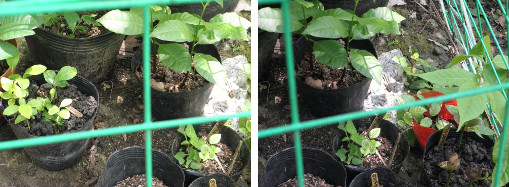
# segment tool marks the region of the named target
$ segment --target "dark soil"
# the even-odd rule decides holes
[[[354,70],[345,68],[335,68],[322,64],[315,59],[310,53],[306,53],[301,61],[297,65],[297,77],[308,85],[319,89],[332,90],[340,88],[345,88],[356,84],[360,82],[366,78],[361,74]]]
[[[494,166],[491,156],[492,148],[487,148],[480,142],[468,137],[463,137],[461,150],[457,151],[457,138],[449,138],[442,146],[436,146],[425,155],[424,170],[431,182],[431,186],[445,186],[448,175],[448,171],[441,169],[438,165],[440,162],[447,161],[454,152],[458,153],[460,158],[460,169],[453,172],[451,180],[450,186],[468,186],[469,182],[467,175],[472,172],[467,172],[467,169],[472,168],[479,168],[482,172],[481,177],[485,176],[486,172],[490,173],[491,177]],[[491,179],[487,180],[479,181],[472,184],[472,186],[491,186]]]
[[[323,179],[319,177],[313,175],[309,173],[307,173],[304,175],[304,179],[305,187],[336,187],[333,185],[329,184]],[[289,180],[282,184],[278,185],[278,187],[295,187],[299,186],[297,177],[294,178]],[[342,187],[340,186],[335,186],[338,187]]]
[[[58,105],[62,102],[61,101],[68,98],[73,100],[70,106],[71,106],[84,115],[81,118],[77,117],[71,113],[71,117],[67,120],[63,120],[65,125],[60,126],[49,123],[44,121],[42,116],[42,112],[38,112],[34,119],[29,120],[30,127],[28,132],[32,135],[39,136],[43,136],[76,131],[83,128],[86,124],[93,116],[98,106],[98,104],[95,98],[91,96],[88,96],[80,92],[75,85],[70,84],[68,87],[62,88],[57,88],[57,96],[53,102],[53,104]],[[52,87],[50,84],[46,83],[40,86],[33,84],[29,87],[30,91],[27,102],[32,98],[39,97],[49,97],[49,91]],[[24,121],[18,124],[28,129],[28,124]]]
[[[67,22],[62,15],[58,21],[53,23],[49,26],[43,26],[43,29],[59,35],[66,36],[74,35],[74,38],[86,38],[96,36],[107,31],[107,29],[101,26],[96,26],[90,23],[86,22],[85,23],[82,19],[78,22],[77,26],[83,26],[87,28],[85,32],[81,30],[77,29],[76,28],[74,34],[72,31],[68,26]],[[105,14],[106,14],[106,11],[100,11],[96,12],[80,12],[77,14],[81,17],[84,15],[96,14],[97,16],[91,19],[93,19],[97,20],[98,19]]]
[[[144,174],[140,174],[142,175],[136,175],[132,177],[130,177],[116,184],[115,187],[145,187],[146,185],[146,175]],[[164,185],[162,181],[154,177],[152,179],[152,186],[157,187],[166,187],[168,186]]]

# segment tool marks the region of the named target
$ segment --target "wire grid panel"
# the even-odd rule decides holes
[[[372,111],[360,111],[318,119],[302,122],[299,121],[299,115],[297,99],[297,90],[295,82],[295,74],[292,68],[287,68],[290,102],[291,108],[292,123],[287,125],[261,130],[258,134],[259,139],[282,134],[290,132],[294,132],[294,140],[297,175],[300,186],[304,186],[304,173],[301,142],[299,134],[301,130],[309,129],[338,123],[387,113],[392,110],[403,110],[411,107],[428,105],[432,103],[437,103],[453,99],[462,98],[494,91],[502,90],[506,99],[507,99],[504,89],[508,88],[509,83],[501,83],[497,74],[498,85],[456,93],[450,94],[444,96],[424,99],[387,108],[371,110]],[[285,41],[292,41],[290,27],[290,19],[289,0],[259,0],[259,4],[263,4],[280,3],[283,13],[284,35]],[[503,160],[505,155],[503,155],[505,146],[501,146],[499,153],[500,157],[497,164],[497,172],[495,175],[495,185],[498,186],[500,179],[502,166]],[[293,48],[291,44],[285,45],[286,55],[286,67],[294,67]],[[473,32],[465,33],[465,39],[461,38],[464,43],[464,49],[468,52],[475,44],[472,36]],[[489,22],[484,11],[480,5],[479,0],[475,0],[478,7],[478,16],[481,11],[487,23]],[[467,17],[456,13],[460,18],[460,24],[465,28],[467,28],[465,21]],[[502,145],[505,145],[508,128],[503,128],[502,137]],[[451,2],[454,3],[456,11],[459,12],[456,0],[446,0],[450,10],[452,9]],[[449,30],[453,30],[458,27],[456,21],[454,24],[450,24]],[[501,9],[507,21],[509,20],[507,14],[508,10]],[[509,105],[506,105],[505,116],[509,115]],[[507,125],[509,121],[507,118],[501,124]],[[489,59],[491,67],[494,68],[492,60]],[[468,13],[468,17],[472,20],[472,14]],[[497,44],[500,53],[503,54],[498,43]],[[507,68],[509,68],[505,58],[503,58]],[[500,0],[497,0],[500,6],[503,7]],[[494,38],[494,34],[490,26],[490,31]],[[482,38],[481,32],[478,32],[479,38]],[[466,6],[465,0],[460,0]],[[486,53],[486,48],[483,43],[483,47]],[[462,9],[468,10],[468,8],[462,7]],[[447,18],[447,14],[444,10],[444,14]],[[441,5],[443,6],[443,0],[441,0]],[[474,25],[474,29],[476,24],[467,24]],[[473,67],[471,70],[475,70]]]
[[[152,187],[152,144],[151,131],[154,130],[168,128],[175,128],[184,125],[192,124],[193,125],[218,121],[224,121],[233,118],[246,118],[251,116],[251,111],[227,115],[221,115],[209,117],[196,117],[163,121],[152,122],[151,106],[150,71],[144,71],[143,87],[144,101],[144,122],[139,124],[103,129],[40,137],[36,138],[16,140],[0,142],[0,151],[2,150],[49,144],[70,141],[129,133],[145,131],[145,141],[146,175],[147,186]],[[103,1],[99,0],[21,0],[23,1],[4,2],[0,4],[0,18],[8,16],[27,14],[49,13],[54,12],[100,10],[129,8],[132,7],[143,7],[144,14],[143,19],[144,23],[143,44],[143,69],[150,69],[150,31],[151,19],[149,6],[154,5],[187,4],[185,3],[201,3],[201,0],[146,0],[142,1],[136,0],[107,0]]]

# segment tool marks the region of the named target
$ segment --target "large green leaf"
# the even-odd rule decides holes
[[[259,10],[258,13],[259,18],[258,21],[258,27],[263,30],[270,32],[282,33],[284,32],[283,19],[283,14],[281,10],[281,9],[267,7]],[[294,16],[291,16],[290,23],[290,30],[291,32],[296,31],[302,28],[303,26],[299,21],[299,19]]]
[[[509,183],[509,143],[506,143],[502,144],[502,137],[499,137],[496,141],[493,150],[492,154],[493,162],[496,163],[495,167],[493,170],[493,178],[495,177],[494,174],[498,172],[497,169],[499,166],[501,171],[500,183],[499,181],[500,186],[504,186],[505,184]],[[502,147],[500,146],[504,146],[504,151],[502,154],[504,155],[502,163],[502,165],[497,164],[498,162],[500,158],[500,153],[499,155],[500,150]],[[509,139],[509,133],[507,133],[505,137],[506,140]],[[494,182],[492,182],[492,187],[494,186]]]
[[[231,12],[227,13],[221,14],[218,14],[209,20],[209,23],[226,23],[236,27],[242,26],[244,29],[248,29],[250,27],[251,23],[246,19],[240,16],[235,13]]]
[[[206,80],[212,83],[220,85],[224,84],[224,83],[226,79],[226,71],[218,60],[212,56],[204,54],[198,53],[197,52],[194,56],[194,65],[199,74],[203,76]]]
[[[16,38],[35,34],[35,32],[31,29],[38,27],[39,25],[38,21],[30,15],[20,15],[18,16],[6,17],[2,19],[2,24],[0,27],[0,40],[8,40]]]
[[[158,49],[159,59],[163,65],[167,66],[168,67],[177,71],[191,71],[191,56],[189,52],[183,45],[175,43],[171,43],[173,44],[161,44]]]
[[[295,16],[296,19],[300,20],[304,20],[319,13],[320,13],[320,11],[313,3],[301,0],[298,1],[292,1],[289,3],[291,16],[292,15]]]
[[[356,21],[359,17],[352,13],[347,11],[340,8],[335,8],[337,9],[330,9],[323,11],[322,11],[315,16],[317,17],[332,16],[338,19],[348,21]]]
[[[495,66],[499,68],[501,68],[506,70],[508,69],[505,65],[504,61],[501,55],[498,55],[494,57],[492,61]],[[506,54],[505,56],[505,60],[509,65],[509,60]]]
[[[143,33],[143,23],[142,16],[136,13],[128,11],[112,10],[97,20],[99,22],[106,28],[110,31],[121,34],[130,35],[138,35]]]
[[[214,33],[214,30],[207,29],[203,28],[204,29],[199,30],[200,34],[199,32],[198,44],[215,44],[222,40],[221,39],[221,38]]]
[[[375,33],[396,34],[400,34],[399,28],[397,22],[395,21],[388,21],[381,18],[371,17],[367,17],[363,18],[359,18],[358,21],[361,25],[366,26],[369,31],[370,32]]]
[[[323,16],[325,17],[320,17],[316,19],[313,19],[309,24],[309,26],[301,33],[304,34],[311,35],[316,37],[325,38],[343,38],[348,36],[348,31],[346,27],[343,23],[343,22],[331,16]]]
[[[212,30],[214,31],[214,35],[221,39],[224,39],[228,38],[234,40],[238,39],[243,40],[248,40],[246,28],[245,30],[242,26],[236,27],[226,23],[206,23],[205,26],[206,29]]]
[[[460,118],[459,125],[460,129],[462,125],[466,122],[479,116],[486,108],[486,104],[488,100],[486,94],[481,94],[479,95],[478,95],[467,97],[457,99],[457,104]],[[459,92],[463,92],[469,90],[478,88],[477,84],[472,81],[473,82],[466,82],[459,87]]]
[[[18,112],[19,106],[15,105],[12,105],[8,106],[8,107],[4,109],[3,114],[4,115],[10,115],[14,114]]]
[[[356,24],[352,26],[353,34],[352,40],[360,40],[369,39],[373,37],[376,33],[375,32],[371,32],[367,25],[361,24]]]
[[[0,41],[0,60],[2,60],[10,58],[15,56],[19,54],[19,52],[17,48],[9,43],[5,41]]]
[[[353,66],[358,72],[365,76],[374,80],[379,84],[381,84],[382,71],[382,67],[380,63],[373,54],[369,53],[368,51],[356,49],[351,49],[350,54],[350,59]]]
[[[24,117],[26,118],[30,118],[32,115],[32,107],[30,105],[26,104],[21,104],[18,109],[20,114]]]
[[[421,74],[417,74],[416,76],[420,77],[434,84],[442,85],[447,86],[453,85],[457,86],[461,85],[466,82],[472,82],[476,81],[476,76],[475,74],[465,70],[457,68],[449,68]]]
[[[79,15],[75,12],[65,12],[64,15],[64,17],[67,23],[69,28],[74,32],[74,31],[76,27],[78,21],[79,23],[80,19]]]
[[[469,55],[474,56],[480,60],[482,60],[485,55],[485,53],[484,49],[485,46],[489,56],[489,57],[493,59],[493,56],[491,50],[491,41],[489,35],[485,36],[484,35],[482,42],[479,42],[470,50]],[[483,48],[483,43],[484,45],[484,47]]]
[[[376,18],[381,18],[387,21],[396,21],[394,22],[399,23],[404,20],[405,20],[405,18],[396,12],[391,10],[386,7],[380,7],[378,8],[369,10],[368,12],[364,13],[362,17],[365,18],[373,17]]]
[[[450,66],[448,67],[450,68],[455,65],[461,62],[462,62],[467,59],[473,56],[469,55],[457,55],[459,56],[455,56],[451,62]]]
[[[168,15],[164,20],[164,21],[171,20],[179,20],[185,23],[194,25],[198,25],[201,19],[199,16],[185,12],[183,13],[176,13]],[[202,22],[203,24],[203,21]]]
[[[152,30],[151,36],[159,39],[167,41],[182,42],[189,42],[193,41],[193,33],[189,27],[188,25],[181,21],[177,20],[170,20],[162,23],[159,23],[153,31]]]
[[[497,74],[496,76],[490,64],[489,63],[485,63],[484,70],[483,69],[482,74],[484,81],[484,82],[483,86],[487,86],[498,85],[497,77],[497,75],[501,83],[503,83],[507,81],[507,70],[499,68],[496,65],[495,68]]]
[[[314,46],[313,49],[315,57],[318,61],[326,65],[337,68],[342,67],[346,67],[348,63],[347,54],[345,49],[343,45],[337,41],[331,40],[320,40],[322,41],[318,41],[314,42]]]
[[[504,121],[505,117],[505,110],[507,102],[506,102],[505,98],[501,92],[500,91],[496,91],[494,92],[490,92],[486,94],[492,108],[492,109],[500,120],[502,122]]]

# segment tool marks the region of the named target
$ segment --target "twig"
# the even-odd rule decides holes
[[[227,173],[225,174],[229,176],[230,176],[231,172],[232,172],[236,161],[239,155],[240,150],[242,146],[243,141],[241,140],[240,140],[235,152],[234,155],[233,159],[230,165]]]
[[[212,128],[207,136],[207,139],[206,140],[208,141],[211,135],[212,135],[216,132],[220,130],[221,127],[222,129],[222,125],[220,125],[220,122],[216,122],[216,123],[213,128]]]
[[[369,138],[369,134],[370,132],[373,128],[377,128],[378,127],[378,123],[377,123],[380,117],[380,115],[377,115],[374,119],[369,127],[368,132],[367,130],[368,136]]]
[[[422,33],[426,28],[428,24],[428,21],[425,21],[425,25],[423,27],[419,32],[420,33]]]
[[[449,48],[438,42],[432,39],[428,39],[428,41],[432,42],[439,47],[447,51],[449,50]]]
[[[447,25],[448,24],[445,24],[442,18],[438,15],[437,10],[433,2],[430,2],[431,6],[431,7],[433,10],[434,14],[430,14],[434,17],[434,19],[439,21],[439,22],[442,26],[443,27],[448,28]],[[456,45],[456,44],[451,35],[450,32],[445,32],[447,35],[449,40],[453,47],[453,52],[455,56],[460,55],[460,54]]]
[[[385,166],[389,168],[389,167],[386,163],[383,158],[380,154],[378,150],[376,148],[376,153],[377,155]]]
[[[225,173],[227,172],[225,170],[221,163],[217,157],[215,157],[215,161],[218,163],[221,168],[224,174]]]
[[[393,161],[394,161],[395,155],[398,148],[398,146],[400,142],[401,136],[401,132],[400,134],[399,132],[398,137],[394,146],[389,162],[389,165],[387,166],[390,170],[391,169]]]

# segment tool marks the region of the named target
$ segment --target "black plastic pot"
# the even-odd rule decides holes
[[[386,120],[379,120],[379,126],[381,129],[380,136],[388,139],[393,145],[397,140],[398,134],[401,132],[396,125]],[[348,175],[347,183],[349,183],[359,174],[368,170],[370,168],[364,168],[359,166],[351,165],[345,165]],[[398,147],[399,151],[400,149],[404,160],[408,154],[410,149],[406,136],[402,133]],[[374,118],[363,118],[365,119],[354,120],[353,122],[357,130],[359,130],[359,128],[363,128],[368,129],[372,122]],[[336,151],[340,148],[341,140],[345,135],[343,131],[338,130],[332,144],[333,155],[335,155]],[[398,162],[394,161],[391,170],[395,173],[399,172],[402,166],[402,162]],[[333,156],[338,160],[341,160],[337,156]]]
[[[485,148],[489,150],[488,153],[491,153],[492,148],[494,144],[493,140],[489,137],[483,135],[483,139],[478,136],[473,132],[464,132],[462,139],[462,142],[466,142],[466,139],[469,138],[482,143]],[[430,151],[437,146],[440,140],[443,130],[439,130],[430,135],[427,140],[423,155],[423,163],[427,162],[426,157],[426,156],[429,152]],[[421,172],[420,182],[425,185],[427,186],[431,186],[431,182],[426,171],[425,170],[424,165],[423,168]],[[451,129],[448,134],[447,139],[454,138],[459,138],[460,136],[460,132],[456,132],[455,130]],[[487,157],[491,157],[491,155],[486,155]],[[453,148],[456,149],[458,148]]]
[[[313,114],[319,117],[323,117],[346,113],[356,111],[362,110],[364,101],[367,96],[370,84],[372,79],[366,78],[362,81],[352,86],[345,88],[341,88],[333,90],[324,90],[315,88],[308,85],[298,78],[297,81],[298,90],[305,106],[308,107]],[[304,37],[300,37],[294,46],[294,52],[295,62],[300,62],[305,52],[311,51],[312,47],[306,40]],[[371,41],[369,40],[353,40],[350,44],[351,48],[367,50],[369,52],[373,54],[377,57],[376,51]]]
[[[228,176],[222,173],[214,173],[212,174],[207,176],[201,177],[193,181],[189,186],[190,187],[202,187],[215,186],[211,184],[215,184],[214,183],[219,187],[235,187],[235,181]],[[216,180],[214,181],[216,182],[211,182],[212,179]]]
[[[373,173],[377,173],[378,177],[378,183],[381,187],[382,186],[406,187],[407,185],[396,180],[396,175],[389,169],[385,167],[376,167],[374,168],[363,172],[355,177],[352,181],[349,186],[352,187],[371,187],[372,185],[372,181],[371,176]]]
[[[105,168],[96,185],[98,187],[111,187],[116,185],[117,183],[135,175],[145,174],[145,148],[135,146],[133,147],[128,147],[113,153],[108,159]],[[181,168],[177,164],[173,163],[167,155],[161,152],[153,150],[152,153],[152,157],[153,177],[155,177],[162,181],[165,185],[175,187],[184,187],[184,174]]]
[[[35,165],[48,170],[62,170],[70,167],[80,161],[86,150],[91,139],[80,140],[60,143],[51,144],[29,147],[25,147],[24,150],[34,163]],[[89,95],[94,97],[99,105],[99,98],[98,91],[94,85],[91,82],[80,76],[77,76],[67,82],[76,86],[84,94]],[[27,129],[19,125],[17,125],[8,120],[7,121],[18,139],[25,139],[38,137],[28,133]],[[79,131],[83,131],[92,130],[94,127],[94,120],[98,110],[98,107],[93,115]],[[29,77],[30,81],[38,84],[39,85],[45,83],[44,77],[41,73],[40,75]]]
[[[64,66],[72,66],[78,69],[78,73],[82,76],[94,83],[99,83],[110,76],[115,64],[120,47],[125,36],[111,32],[107,32],[90,38],[69,38],[55,34],[40,28],[33,29],[37,34],[25,37],[28,46],[35,62],[42,64],[48,67],[48,69],[59,69]]]
[[[232,129],[228,127],[224,126],[219,130],[219,134],[221,134],[221,138],[220,142],[225,144],[232,149],[233,153],[237,149],[239,142],[243,140],[240,135]],[[240,159],[242,164],[242,170],[236,173],[231,173],[231,178],[236,181],[250,161],[250,151],[248,146],[244,143],[242,143],[242,147],[240,149],[239,155],[237,159]],[[184,172],[186,176],[186,180],[185,182],[186,186],[196,179],[200,177],[208,176],[208,174],[200,172],[195,170],[184,168]],[[169,158],[176,163],[178,163],[174,156],[179,150],[181,146],[180,143],[184,140],[184,136],[180,133],[174,140],[172,144],[172,156]],[[200,132],[208,133],[212,128],[212,125],[193,125],[194,128],[197,134]]]
[[[279,34],[277,33],[273,33],[260,30],[258,32],[258,65],[259,79],[262,80],[266,80],[268,76],[267,76],[270,69],[270,67],[275,45],[279,36]]]
[[[346,178],[347,174],[343,164],[335,160],[327,153],[321,150],[309,148],[302,148],[303,161],[304,167],[304,173],[309,173],[323,179],[328,183],[335,186],[341,185],[342,186],[346,186]],[[296,177],[296,172],[295,149],[292,147],[283,150],[271,156],[266,163],[263,175],[260,181],[260,187],[274,187]]]
[[[386,7],[388,3],[388,0],[376,0],[374,3],[373,0],[359,0],[358,5],[356,9],[356,15],[361,16],[370,9],[373,9],[379,7]],[[325,9],[340,8],[348,10],[353,10],[355,6],[355,2],[352,0],[321,0],[320,2],[323,4]]]
[[[212,18],[218,14],[229,12],[233,12],[238,4],[239,0],[232,0],[230,1],[223,1],[223,7],[221,7],[218,3],[211,1],[211,3],[207,6],[203,16],[204,21],[208,21]],[[201,15],[202,11],[203,8],[201,3],[194,3],[190,4],[172,5],[169,6],[171,10],[172,13],[178,13],[187,12],[191,14]]]
[[[208,82],[208,84],[198,89],[189,91],[183,91],[175,93],[163,92],[151,88],[152,98],[152,116],[158,120],[165,120],[201,116],[203,113],[204,107],[208,100],[213,88],[214,84]],[[212,55],[221,62],[221,59],[217,49],[214,45],[198,45],[194,47],[196,52]],[[142,66],[143,58],[142,49],[138,49],[135,53],[132,59],[132,71],[135,72],[138,65]],[[142,79],[139,79],[140,86],[143,87]],[[152,47],[156,50],[158,48]]]

